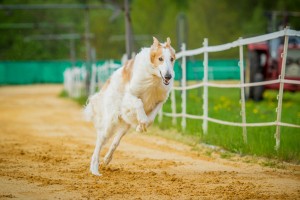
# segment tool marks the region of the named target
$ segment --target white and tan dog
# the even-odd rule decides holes
[[[99,92],[90,97],[87,105],[85,109],[86,118],[94,121],[95,127],[97,131],[97,137],[95,149],[91,161],[90,170],[93,175],[101,175],[98,170],[99,164],[99,156],[101,149],[105,143],[111,136],[115,134],[115,136],[109,150],[104,158],[104,164],[108,165],[112,158],[113,153],[119,144],[122,137],[126,134],[130,127],[134,127],[137,131],[142,132],[146,131],[147,127],[152,124],[158,112],[168,97],[173,84],[174,71],[173,69],[175,58],[175,52],[171,45],[169,37],[165,43],[161,43],[155,38],[153,38],[153,45],[149,48],[144,48],[138,53],[134,59],[127,61],[123,67],[115,71]]]

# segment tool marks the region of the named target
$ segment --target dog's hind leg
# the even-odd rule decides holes
[[[99,167],[99,162],[100,152],[107,139],[107,131],[110,131],[108,130],[97,130],[97,136],[95,148],[93,153],[91,161],[90,168],[91,173],[97,176],[98,176],[102,175],[100,174],[98,169]]]
[[[120,142],[120,141],[122,138],[128,131],[130,127],[128,124],[122,124],[118,129],[117,127],[117,132],[110,147],[108,152],[106,154],[104,158],[104,164],[107,165],[109,164],[112,158],[114,152],[118,146]]]

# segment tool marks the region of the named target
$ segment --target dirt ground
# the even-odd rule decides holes
[[[191,149],[191,147],[178,142],[168,140],[157,136],[132,132],[124,137],[109,166],[101,169],[103,176],[99,177],[94,176],[89,173],[89,164],[93,149],[96,136],[92,124],[83,121],[80,106],[70,100],[57,97],[63,86],[57,85],[36,85],[32,86],[10,86],[0,87],[0,199],[156,199],[162,200],[169,199],[300,199],[300,166],[290,165],[284,169],[278,169],[263,167],[257,164],[238,161],[234,162],[226,159],[215,159]],[[107,145],[104,150],[108,149]]]

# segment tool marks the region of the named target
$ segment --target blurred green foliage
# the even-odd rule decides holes
[[[209,45],[215,45],[230,42],[241,36],[244,37],[266,33],[268,24],[267,11],[299,11],[300,2],[293,0],[276,0],[272,1],[266,0],[188,0],[184,1],[180,0],[130,0],[132,26],[135,37],[134,44],[134,50],[138,52],[141,47],[150,45],[152,41],[152,36],[156,36],[160,40],[164,40],[168,37],[171,37],[172,43],[176,50],[179,51],[179,47],[177,35],[177,18],[181,12],[186,16],[187,26],[186,35],[187,33],[187,45],[188,49],[201,48],[204,37],[209,38]],[[84,33],[84,10],[59,9],[57,10],[22,10],[6,11],[0,10],[0,60],[54,60],[69,59],[70,49],[68,40],[54,41],[24,41],[24,38],[35,35],[75,33]],[[119,12],[108,9],[94,9],[90,10],[90,30],[95,36],[91,43],[96,50],[96,59],[120,59],[125,50],[125,46],[124,35],[125,31],[123,7],[123,0],[53,0],[49,1],[35,0],[0,0],[0,4],[76,4],[81,3],[98,4],[109,4],[116,8]],[[3,28],[5,25],[14,23],[36,23],[34,24],[44,23],[53,24],[72,23],[74,27],[22,28]],[[80,60],[84,60],[86,55],[84,39],[76,40],[76,58]],[[210,57],[221,58],[233,58],[236,52],[232,50],[211,55]],[[300,22],[299,18],[290,16],[288,24],[294,29],[300,30]],[[283,20],[282,17],[277,17],[277,26]]]

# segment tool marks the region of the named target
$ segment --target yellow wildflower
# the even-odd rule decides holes
[[[258,113],[258,109],[256,108],[254,108],[253,111],[254,114],[257,114]]]

